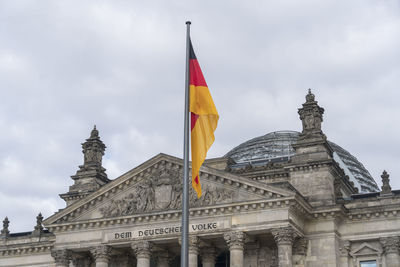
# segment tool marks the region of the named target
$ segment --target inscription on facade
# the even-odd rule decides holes
[[[115,240],[120,239],[129,239],[133,237],[133,236],[144,237],[161,235],[181,233],[182,229],[181,226],[173,226],[169,227],[164,227],[145,229],[144,230],[130,231],[115,233],[114,234],[114,238]],[[191,224],[189,227],[189,231],[193,232],[209,230],[217,229],[218,227],[218,223],[216,222],[208,222],[210,223]]]
[[[116,232],[111,232],[104,235],[105,241],[117,241],[128,240],[136,238],[154,237],[159,236],[173,235],[177,235],[181,234],[182,230],[181,225],[173,224],[158,226],[154,225],[154,227],[148,226],[132,229],[128,228],[124,230]],[[189,232],[200,232],[211,231],[230,227],[230,222],[227,220],[217,221],[210,221],[198,223],[194,223],[189,225]]]

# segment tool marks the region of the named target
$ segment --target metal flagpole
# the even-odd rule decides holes
[[[183,169],[183,188],[182,211],[182,218],[181,253],[181,267],[188,267],[188,243],[189,221],[189,185],[188,181],[189,177],[189,74],[190,40],[190,26],[191,22],[187,20],[186,24],[187,28],[186,45],[186,60],[185,83],[185,89],[184,128],[184,145],[183,158],[184,162]]]

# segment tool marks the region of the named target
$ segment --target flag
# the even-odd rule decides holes
[[[218,122],[219,116],[215,106],[208,87],[204,78],[199,64],[195,55],[191,41],[190,42],[189,67],[189,80],[191,123],[191,141],[192,163],[192,185],[197,194],[198,198],[200,198],[202,193],[199,172],[200,168],[204,161],[208,150],[211,146],[215,139],[214,134]]]

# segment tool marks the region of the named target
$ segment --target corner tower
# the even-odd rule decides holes
[[[314,95],[309,88],[308,94],[306,96],[306,101],[298,111],[302,125],[302,130],[296,143],[292,144],[295,152],[291,159],[287,168],[290,172],[290,181],[293,186],[315,206],[335,204],[337,199],[357,192],[353,185],[346,176],[343,170],[333,158],[333,150],[321,128],[321,124],[323,120],[324,109],[318,105]]]
[[[99,188],[110,181],[107,177],[106,170],[102,165],[102,158],[104,154],[106,147],[99,137],[99,133],[95,125],[89,137],[82,145],[82,151],[84,155],[84,161],[83,165],[80,165],[78,170],[76,174],[70,177],[75,181],[73,185],[69,187],[69,191],[64,194],[60,194],[60,197],[66,201],[67,206],[97,190]]]

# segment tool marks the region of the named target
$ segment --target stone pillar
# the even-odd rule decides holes
[[[106,267],[110,266],[108,264],[111,257],[111,247],[105,245],[101,245],[91,250],[91,254],[92,253],[94,260],[95,258],[96,267]]]
[[[70,254],[68,250],[64,249],[59,249],[61,250],[51,250],[51,256],[54,258],[56,267],[69,267],[69,262]]]
[[[293,249],[293,256],[292,258],[294,267],[295,266],[305,266],[305,259],[307,252],[308,241],[307,239],[303,237],[304,238],[299,238],[294,242]]]
[[[151,248],[151,244],[147,241],[138,241],[131,244],[132,248],[137,259],[137,267],[150,267]]]
[[[340,267],[349,267],[349,258],[350,246],[350,242],[347,240],[343,240],[345,241],[341,241],[339,245],[340,265]]]
[[[196,236],[189,236],[188,248],[188,259],[189,267],[197,267],[198,265],[198,257],[199,251],[198,247],[199,243],[199,238]]]
[[[202,266],[205,267],[214,267],[215,265],[216,254],[215,249],[214,247],[204,247],[201,251]]]
[[[399,237],[395,236],[393,237],[386,237],[380,238],[380,242],[382,245],[385,254],[386,262],[386,267],[398,267],[400,262],[399,250],[399,246],[400,242]]]
[[[238,231],[236,232],[232,232],[224,234],[224,238],[229,248],[230,252],[230,267],[243,267],[244,257],[244,244],[245,234],[242,232]]]
[[[167,251],[157,251],[156,253],[155,251],[155,256],[157,264],[157,267],[168,267],[170,266],[170,262],[171,258],[169,252]]]
[[[291,227],[283,227],[285,228],[281,228],[273,229],[272,232],[278,248],[278,261],[279,267],[292,267],[292,248],[293,242],[296,236],[295,232],[294,231]]]

